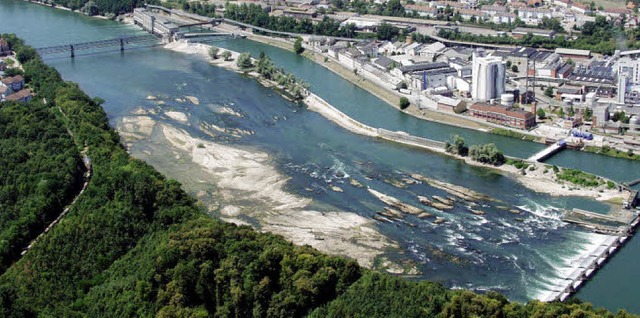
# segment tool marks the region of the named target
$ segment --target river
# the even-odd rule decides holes
[[[470,288],[479,291],[491,289],[504,293],[511,299],[524,301],[550,293],[556,288],[582,255],[594,249],[605,238],[561,222],[556,209],[574,207],[604,211],[608,205],[576,197],[556,198],[526,190],[512,179],[483,168],[471,167],[448,157],[378,141],[349,133],[316,114],[287,101],[254,80],[226,70],[208,65],[202,58],[173,52],[157,47],[125,51],[46,60],[60,71],[64,78],[77,82],[90,94],[105,99],[104,107],[113,125],[124,135],[124,120],[142,112],[155,122],[181,129],[195,138],[253,153],[268,153],[267,164],[286,177],[283,188],[286,193],[311,200],[310,207],[319,211],[344,211],[369,218],[386,206],[364,189],[348,185],[351,178],[366,186],[418,207],[416,196],[449,195],[440,189],[424,184],[399,185],[411,174],[415,173],[472,189],[500,201],[477,202],[486,215],[480,216],[469,213],[470,202],[460,201],[448,212],[425,208],[448,222],[441,224],[407,215],[405,222],[375,223],[375,229],[400,246],[386,250],[388,258],[421,271],[415,278],[438,281],[450,287]],[[493,141],[509,155],[527,156],[540,149],[542,145],[414,119],[394,110],[375,97],[318,65],[286,51],[246,40],[234,40],[218,44],[238,51],[265,52],[276,62],[311,84],[311,90],[346,113],[366,124],[446,141],[453,134],[463,135],[469,144]],[[13,0],[0,0],[0,32],[14,32],[36,47],[110,38],[141,31],[134,27]],[[186,189],[214,207],[230,203],[249,209],[255,204],[258,211],[261,207],[254,200],[216,192],[217,185],[181,152],[169,146],[165,140],[152,133],[128,140],[131,153],[155,166],[158,170],[183,183]],[[634,237],[577,295],[600,306],[640,313],[634,288],[640,283],[633,266],[640,259],[640,241]],[[638,163],[572,151],[566,151],[552,159],[551,163],[571,167],[576,167],[623,182],[638,169]],[[268,214],[236,215],[242,221],[261,227]],[[198,106],[184,101],[185,95],[199,98]],[[519,208],[523,214],[510,213],[501,207]],[[183,119],[169,116],[171,112],[183,114]],[[338,186],[343,192],[331,191]]]

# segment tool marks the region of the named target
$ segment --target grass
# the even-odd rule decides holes
[[[537,137],[526,134],[517,132],[509,129],[499,128],[495,128],[490,131],[490,133],[498,135],[510,137],[528,141],[535,141]]]
[[[633,154],[629,155],[629,153],[606,147],[585,146],[583,151],[600,154],[612,157],[621,158],[631,160],[640,161],[640,154]]]
[[[568,181],[574,184],[582,186],[591,187],[595,187],[600,185],[604,183],[600,178],[595,175],[588,173],[575,169],[563,169],[556,173],[557,179]]]
[[[516,167],[518,169],[525,169],[529,168],[530,164],[525,162],[522,160],[512,159],[508,158],[506,162],[506,164],[512,165]],[[535,168],[534,169],[535,171]]]

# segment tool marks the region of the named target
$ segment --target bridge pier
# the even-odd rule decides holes
[[[75,53],[74,46],[72,45],[70,45],[70,48],[71,58],[74,58],[75,57]]]

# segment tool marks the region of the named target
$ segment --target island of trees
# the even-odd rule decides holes
[[[14,186],[15,202],[3,198],[1,213],[4,222],[43,214],[37,200],[64,202],[67,193],[75,188],[80,147],[86,148],[93,164],[93,176],[88,187],[61,222],[44,235],[25,256],[15,256],[0,278],[0,316],[9,317],[283,317],[632,317],[623,311],[614,314],[578,301],[543,303],[534,300],[526,304],[513,303],[497,293],[478,294],[462,290],[449,290],[437,283],[412,281],[362,268],[353,260],[323,254],[308,246],[296,246],[276,235],[258,232],[249,227],[229,224],[210,218],[181,188],[178,182],[167,179],[144,162],[131,158],[122,146],[118,135],[110,126],[98,99],[92,99],[72,83],[63,81],[56,70],[47,65],[15,36],[4,35],[13,49],[22,54],[26,80],[37,96],[28,104],[0,103],[2,143],[18,154],[3,156],[3,188]],[[50,206],[45,214],[59,212],[61,202]],[[42,165],[30,163],[30,156],[41,158]],[[56,182],[60,188],[53,189],[46,182]],[[13,215],[7,219],[8,207],[9,203]],[[36,189],[23,189],[35,183]],[[31,205],[19,203],[33,200]],[[67,116],[58,116],[60,110]],[[43,149],[47,143],[52,149]],[[34,151],[21,151],[21,147]]]

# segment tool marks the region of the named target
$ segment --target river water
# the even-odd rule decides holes
[[[450,212],[425,209],[448,221],[441,225],[407,215],[406,222],[378,223],[376,229],[397,243],[401,248],[387,251],[390,258],[415,265],[422,273],[415,278],[438,281],[450,287],[470,288],[479,291],[491,289],[504,293],[511,299],[522,301],[544,296],[556,289],[582,255],[596,248],[605,236],[591,233],[561,222],[557,209],[575,207],[603,211],[609,206],[577,197],[555,198],[527,190],[511,179],[482,168],[471,167],[450,158],[354,135],[334,125],[318,115],[285,100],[271,90],[263,87],[254,80],[226,70],[208,65],[202,58],[168,51],[161,48],[146,48],[131,51],[84,55],[75,59],[59,58],[47,60],[67,79],[78,82],[85,91],[106,100],[104,107],[114,127],[136,110],[171,110],[186,114],[186,121],[178,122],[161,115],[153,116],[155,120],[183,129],[193,136],[239,148],[268,153],[275,168],[290,178],[285,187],[288,192],[313,199],[313,207],[318,210],[347,211],[370,218],[385,205],[364,189],[347,185],[350,177],[371,188],[419,207],[415,196],[448,196],[444,191],[424,184],[398,186],[402,179],[414,173],[469,188],[499,200],[476,202],[485,215],[479,216],[469,212],[470,203],[460,200]],[[238,51],[265,52],[278,64],[310,83],[311,90],[346,113],[371,126],[403,131],[439,140],[446,140],[453,134],[463,135],[469,144],[494,142],[509,155],[525,157],[541,149],[541,145],[418,120],[395,111],[374,96],[347,82],[315,63],[285,51],[246,40],[234,40],[218,44]],[[35,47],[102,39],[140,32],[137,28],[13,0],[0,0],[0,32],[16,33]],[[635,290],[640,281],[633,268],[640,255],[640,241],[635,237],[578,293],[581,298],[613,310],[621,308],[640,313]],[[564,151],[549,163],[583,169],[623,182],[638,172],[638,163],[571,151]],[[196,169],[160,152],[162,147],[149,137],[132,145],[132,154],[148,161],[164,173],[183,182],[190,192],[195,193],[205,187],[201,182],[194,182]],[[205,124],[227,129],[226,133],[211,134],[200,128]],[[200,101],[199,106],[175,101],[186,96],[196,96]],[[234,116],[217,111],[223,106],[241,115]],[[147,100],[148,95],[160,96],[164,105]],[[514,214],[501,207],[519,208],[524,214]],[[250,134],[232,134],[227,131],[250,131]],[[339,186],[344,192],[331,191],[331,186]],[[258,221],[248,218],[247,222],[258,225]]]

